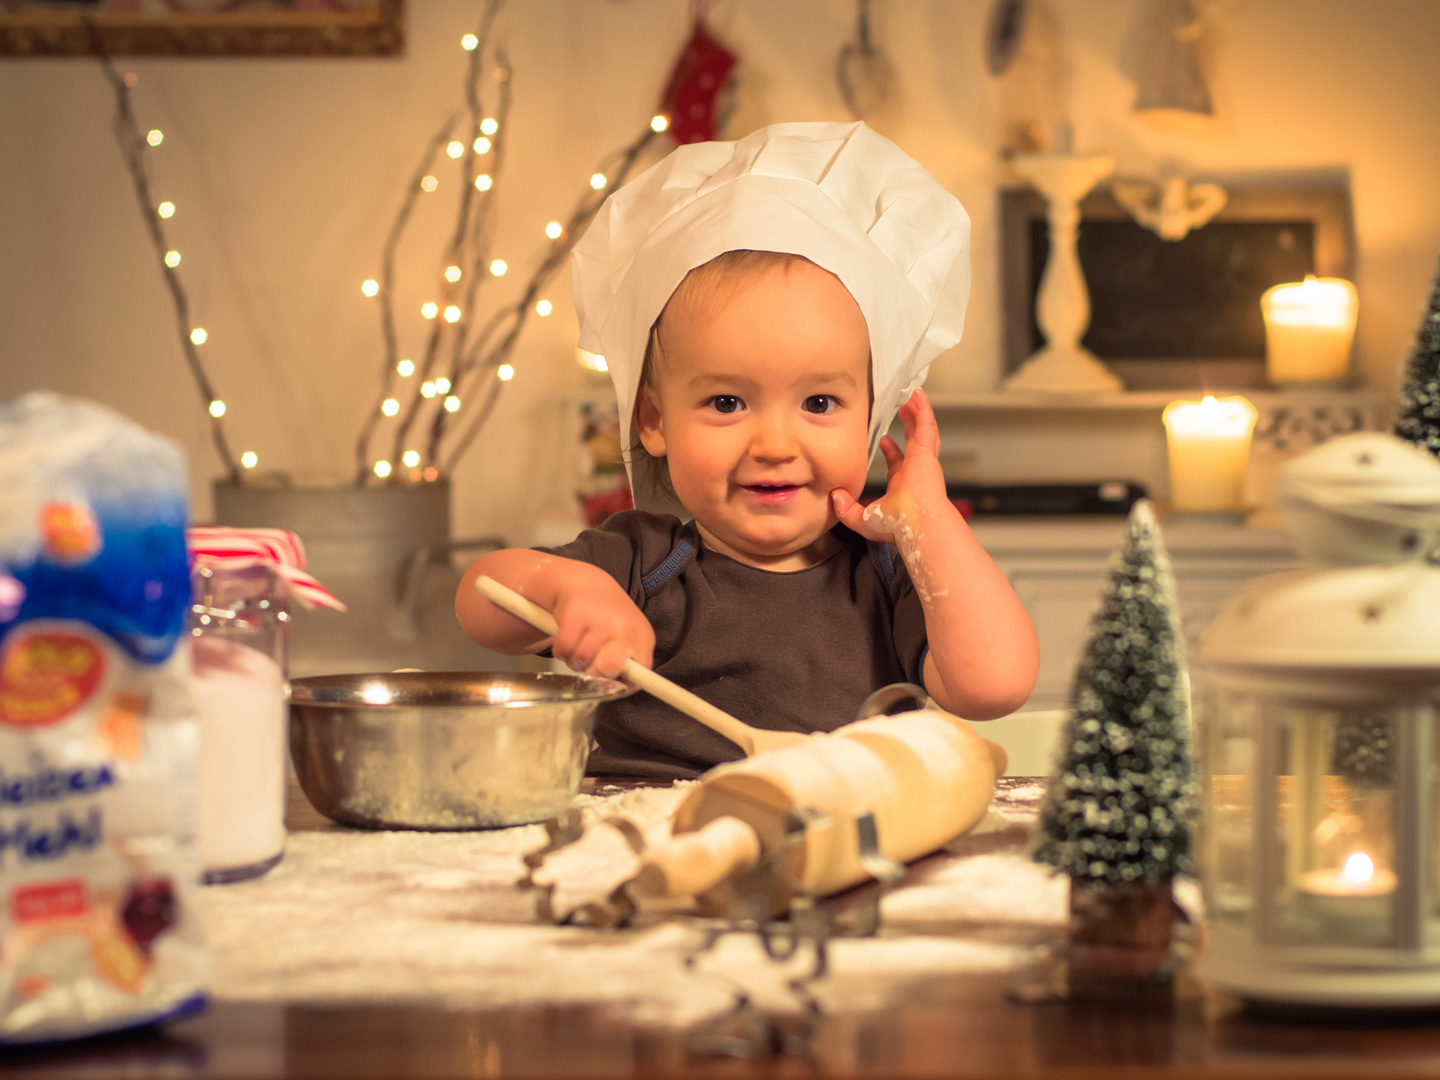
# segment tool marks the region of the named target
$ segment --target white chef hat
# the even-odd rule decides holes
[[[970,291],[969,218],[959,201],[897,146],[862,123],[813,123],[772,124],[738,141],[685,144],[611,196],[572,253],[572,275],[582,348],[604,356],[617,393],[622,446],[630,447],[632,415],[651,327],[689,271],[728,251],[749,249],[801,255],[837,276],[857,301],[870,335],[874,402],[868,431],[872,457],[900,405],[923,382],[932,359],[959,342]],[[638,505],[650,495],[636,481],[634,463],[628,465]]]

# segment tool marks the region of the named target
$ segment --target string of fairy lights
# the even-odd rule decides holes
[[[175,310],[183,354],[209,415],[212,441],[231,481],[240,482],[241,468],[250,469],[258,465],[258,456],[252,451],[244,451],[237,460],[230,449],[223,422],[227,410],[225,402],[216,393],[198,350],[210,339],[207,329],[192,324],[188,298],[178,271],[182,261],[181,253],[169,244],[164,225],[177,213],[177,206],[170,198],[156,202],[152,196],[148,165],[148,154],[164,145],[164,134],[158,127],[142,131],[134,112],[131,95],[139,80],[135,73],[121,74],[107,55],[97,53],[102,71],[115,94],[116,109],[112,125],[137,196],[148,235],[156,252]]]
[[[548,246],[515,300],[480,321],[473,318],[482,284],[510,274],[510,262],[490,252],[494,199],[503,167],[510,101],[510,69],[501,50],[490,48],[490,37],[504,0],[486,0],[477,31],[463,35],[459,45],[468,56],[463,102],[428,143],[395,216],[383,248],[379,275],[361,282],[361,293],[380,304],[384,356],[379,397],[365,416],[356,445],[356,481],[431,482],[449,474],[490,417],[502,387],[516,377],[513,351],[529,316],[549,317],[555,306],[543,293],[611,191],[624,183],[651,142],[670,126],[665,114],[653,116],[639,135],[601,161],[567,216],[551,219],[542,227]],[[233,484],[260,463],[253,449],[234,456],[225,433],[226,403],[216,392],[198,350],[210,340],[209,331],[191,321],[189,302],[178,272],[183,255],[168,242],[165,226],[178,213],[174,200],[152,198],[147,155],[165,144],[161,129],[140,130],[130,96],[139,79],[132,72],[122,76],[107,56],[98,57],[117,98],[114,128],[175,308],[183,353],[208,413],[212,441]],[[441,261],[436,298],[423,301],[419,313],[429,329],[422,352],[401,357],[395,307],[396,251],[418,200],[442,189],[435,165],[443,155],[459,166],[457,219]],[[494,110],[484,109],[481,91],[486,56],[498,96]],[[369,446],[383,423],[393,424],[388,452],[372,457]]]
[[[643,133],[591,174],[585,190],[566,219],[549,219],[542,229],[549,246],[515,301],[502,307],[482,323],[472,317],[482,283],[505,277],[512,269],[510,262],[490,251],[490,225],[508,125],[510,71],[502,54],[494,52],[493,75],[500,95],[494,112],[482,108],[482,72],[494,15],[504,0],[490,0],[477,32],[464,35],[459,43],[468,56],[464,103],[430,140],[400,206],[382,254],[381,274],[361,282],[362,295],[379,303],[385,347],[380,394],[364,422],[356,447],[355,478],[360,485],[370,480],[423,482],[436,480],[451,471],[491,413],[501,387],[515,378],[514,347],[527,317],[549,317],[555,305],[542,293],[610,191],[624,180],[651,139],[668,128],[667,117],[653,116]],[[459,164],[457,220],[435,281],[439,295],[420,304],[419,314],[428,326],[424,348],[415,359],[401,355],[396,331],[394,254],[417,200],[443,188],[435,166],[445,156]],[[384,422],[393,423],[388,451],[372,456],[370,445]]]

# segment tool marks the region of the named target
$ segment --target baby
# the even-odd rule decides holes
[[[968,290],[968,221],[957,201],[897,148],[861,124],[787,124],[761,130],[743,141],[685,146],[612,197],[575,252],[576,293],[585,347],[605,354],[618,391],[636,502],[672,512],[625,511],[559,549],[493,551],[475,561],[457,593],[457,615],[467,634],[488,648],[511,654],[547,650],[577,671],[612,677],[631,656],[754,726],[780,730],[828,731],[850,721],[870,691],[896,681],[921,682],[940,707],[975,721],[1006,715],[1028,698],[1039,663],[1035,636],[1023,606],[946,496],[935,417],[919,385],[932,358],[958,340]],[[685,779],[741,754],[733,743],[644,694],[601,706],[591,773]],[[488,603],[472,587],[477,575],[488,574],[553,612],[559,629],[552,640]],[[856,503],[876,447],[888,463],[887,493],[867,508]],[[899,404],[905,449],[885,435]]]

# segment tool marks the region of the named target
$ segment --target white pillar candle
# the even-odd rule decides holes
[[[1171,504],[1175,509],[1193,511],[1236,511],[1244,508],[1243,491],[1251,438],[1257,415],[1254,406],[1243,397],[1223,398],[1206,397],[1203,401],[1173,401],[1165,407],[1163,418],[1167,431],[1171,484]]]
[[[1261,304],[1266,326],[1267,352],[1267,376],[1272,383],[1311,383],[1340,381],[1347,375],[1358,310],[1358,297],[1354,286],[1346,280],[1311,276],[1303,282],[1277,285],[1263,293]]]

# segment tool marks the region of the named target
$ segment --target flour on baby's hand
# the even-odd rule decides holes
[[[919,546],[925,534],[917,530],[904,519],[886,514],[881,504],[878,500],[863,509],[861,518],[874,528],[888,532],[893,536],[908,569],[915,588],[923,603],[929,603],[934,598],[948,596],[948,590],[928,590],[928,567]]]

